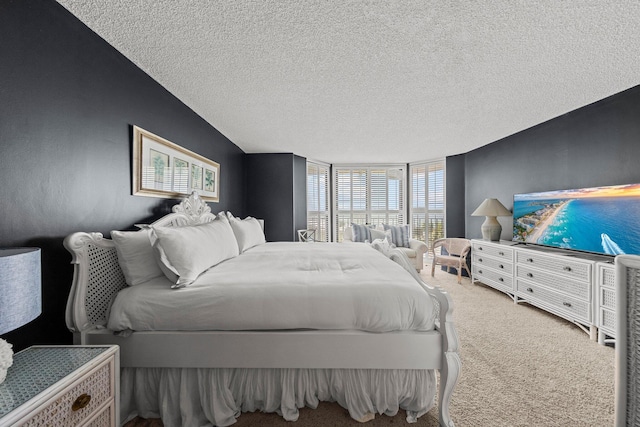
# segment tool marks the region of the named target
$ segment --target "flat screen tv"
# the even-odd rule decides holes
[[[640,184],[623,185],[540,192],[514,195],[513,214],[513,240],[547,246],[608,255],[627,254],[640,254]]]

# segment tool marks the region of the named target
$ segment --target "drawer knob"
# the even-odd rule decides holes
[[[483,262],[483,260],[484,259],[480,258],[479,257],[478,262]]]
[[[526,261],[530,263],[533,263],[533,259],[531,258],[527,258]]]
[[[530,288],[528,288],[525,290],[531,293],[533,293],[533,289],[529,287]]]
[[[572,304],[568,302],[563,302],[563,305],[567,307],[572,307]]]
[[[501,276],[498,280],[501,282],[504,282],[504,280]]]
[[[478,250],[482,251],[483,249],[483,247],[478,247]]]
[[[504,252],[500,251],[502,252],[499,252],[500,257],[501,256],[504,256],[505,255]]]
[[[572,270],[572,268],[568,266],[563,267],[563,270],[569,272],[573,271]]]
[[[533,274],[529,272],[528,274],[527,272],[527,277],[532,278],[533,276]]]
[[[72,407],[72,411],[77,411],[84,408],[88,405],[91,400],[91,396],[87,394],[82,394],[73,402]]]
[[[504,265],[500,264],[499,267],[499,268],[504,269]]]
[[[479,275],[480,274],[483,274],[483,271],[482,270],[478,270]]]

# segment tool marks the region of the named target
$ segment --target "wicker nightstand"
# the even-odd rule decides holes
[[[9,426],[118,426],[119,382],[119,353],[118,346],[34,346],[14,354],[13,366],[9,369],[6,381],[0,385],[0,427]]]

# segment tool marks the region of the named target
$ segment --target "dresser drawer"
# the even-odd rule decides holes
[[[555,292],[546,288],[523,280],[517,279],[516,284],[516,290],[521,297],[527,300],[536,300],[542,303],[555,308],[564,312],[569,313],[577,319],[587,322],[590,321],[590,303],[558,292]],[[530,302],[535,303],[535,301]]]
[[[502,260],[488,257],[481,254],[473,256],[473,264],[475,265],[488,267],[510,275],[512,274],[513,268],[512,263],[506,260]]]
[[[106,407],[87,423],[84,427],[109,427],[117,425],[115,421],[115,413],[113,405],[110,405]]]
[[[615,336],[616,324],[616,315],[614,311],[607,310],[605,309],[601,309],[599,315],[600,313],[600,318],[598,327],[609,333],[610,336]]]
[[[526,251],[520,250],[516,252],[516,263],[524,265],[531,266],[542,269],[551,274],[561,274],[579,281],[591,282],[591,263],[583,263],[569,257],[559,256],[552,257],[543,255],[530,250]]]
[[[552,289],[565,292],[575,297],[589,301],[591,300],[591,284],[588,282],[572,280],[567,278],[536,269],[531,267],[520,265],[516,265],[516,275],[517,279],[523,279],[527,281],[542,285]]]
[[[489,280],[491,285],[495,284],[502,288],[507,288],[512,291],[513,289],[513,282],[511,273],[503,274],[499,271],[497,271],[482,267],[481,265],[474,264],[472,268],[473,268],[473,274],[476,279],[484,279]]]
[[[601,287],[599,296],[600,300],[599,302],[601,307],[614,311],[616,310],[616,294],[614,289],[612,289]]]
[[[113,378],[114,372],[113,359],[109,359],[92,371],[88,376],[81,379],[73,385],[59,397],[48,404],[41,410],[31,417],[18,425],[23,426],[73,426],[80,425],[106,402],[113,400]]]
[[[479,242],[473,242],[472,247],[474,255],[478,255],[485,254],[511,262],[513,261],[513,250],[511,247],[496,245],[487,244]]]
[[[611,289],[615,289],[615,268],[611,267],[599,267],[599,277],[598,282],[600,286],[606,287]]]

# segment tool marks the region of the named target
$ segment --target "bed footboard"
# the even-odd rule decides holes
[[[405,268],[430,296],[436,308],[436,329],[440,332],[442,339],[442,355],[440,371],[439,400],[440,426],[454,427],[454,423],[449,414],[449,407],[452,394],[461,372],[461,361],[459,355],[459,340],[452,316],[453,310],[453,303],[448,293],[441,288],[427,285],[418,274],[405,254],[401,251],[391,248],[383,242],[373,241],[372,246]]]

